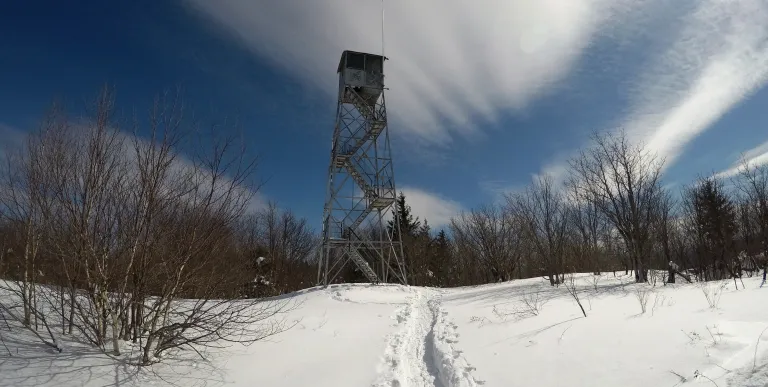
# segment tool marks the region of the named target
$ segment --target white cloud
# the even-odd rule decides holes
[[[747,151],[742,155],[742,159],[747,161],[749,165],[754,167],[768,164],[768,140],[760,145]],[[740,160],[733,164],[727,169],[716,174],[715,177],[725,178],[737,175],[739,173],[742,166],[742,160]]]
[[[401,127],[421,141],[433,144],[448,143],[454,135],[468,136],[476,131],[476,118],[493,121],[502,110],[522,110],[566,75],[571,67],[595,38],[598,27],[605,29],[640,1],[636,0],[521,0],[489,1],[439,0],[385,0],[385,55],[391,59],[386,65],[389,110]],[[237,0],[187,0],[190,5],[224,27],[255,52],[270,59],[298,78],[333,94],[337,89],[336,68],[341,53],[344,49],[381,53],[381,2],[377,0],[280,0],[241,1]]]
[[[391,115],[396,121],[394,133],[414,135],[409,142],[448,143],[455,135],[468,136],[478,132],[477,123],[495,120],[503,111],[521,111],[564,78],[594,40],[605,36],[624,48],[626,42],[649,38],[655,43],[639,53],[642,71],[622,85],[630,104],[610,127],[626,129],[634,141],[641,141],[672,165],[689,144],[732,108],[768,82],[768,2],[764,0],[692,0],[678,3],[659,0],[519,0],[472,2],[457,0],[385,0],[386,55],[393,60],[387,61],[388,101]],[[194,8],[218,23],[253,51],[269,59],[299,79],[332,95],[336,90],[336,68],[341,51],[349,49],[379,53],[381,49],[380,0],[284,0],[280,1],[186,0]],[[566,163],[561,155],[543,166],[541,173],[553,174],[557,182],[565,179]],[[653,28],[661,19],[669,21],[671,28]]]
[[[768,15],[768,3],[763,0],[742,0],[736,1],[706,0],[699,2],[698,8],[685,18],[683,27],[670,48],[659,56],[654,64],[639,79],[631,112],[624,118],[622,126],[638,140],[643,140],[649,148],[668,160],[669,165],[683,152],[685,145],[701,134],[731,108],[763,86],[768,80]]]
[[[450,219],[462,211],[462,207],[458,202],[445,198],[440,195],[428,192],[419,188],[409,187],[405,187],[398,190],[403,192],[406,198],[406,203],[411,206],[412,214],[419,217],[421,220],[426,219],[433,229],[446,226],[450,223]]]
[[[669,47],[661,52],[649,52],[650,64],[625,90],[630,100],[629,110],[615,123],[615,128],[625,129],[634,142],[641,142],[651,151],[666,160],[665,168],[672,166],[688,144],[704,132],[728,111],[768,82],[768,17],[768,3],[764,0],[696,0],[694,11],[681,16],[681,28],[667,39]],[[561,158],[546,165],[543,172],[556,171],[555,176],[561,176],[567,164]],[[666,11],[663,6],[652,10],[657,13]],[[645,31],[652,35],[655,31]]]

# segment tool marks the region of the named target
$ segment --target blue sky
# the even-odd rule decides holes
[[[756,162],[768,162],[768,31],[768,2],[761,0],[541,0],[537,1],[383,0],[388,108],[398,187],[404,190],[416,212],[436,227],[444,226],[452,214],[498,199],[499,195],[523,187],[534,174],[550,173],[562,178],[568,158],[586,144],[590,132],[622,129],[667,160],[665,184],[686,184],[701,174],[728,172],[742,153]],[[119,106],[146,108],[154,94],[181,84],[197,113],[212,120],[234,115],[240,117],[249,146],[260,156],[259,177],[267,181],[260,193],[320,225],[334,115],[338,57],[344,49],[381,53],[381,0],[281,0],[85,1],[72,2],[29,0],[0,5],[0,141],[10,142],[32,128],[55,95],[76,103],[90,97],[106,82],[116,87]]]

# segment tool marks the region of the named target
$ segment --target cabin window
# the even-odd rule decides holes
[[[352,69],[364,70],[364,63],[365,61],[364,54],[356,53],[347,53],[347,63],[346,67]]]
[[[366,61],[366,69],[365,67],[366,72],[371,73],[381,73],[382,71],[382,62],[381,58],[375,57],[368,57]]]

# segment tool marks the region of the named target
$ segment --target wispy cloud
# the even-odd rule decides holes
[[[624,118],[621,126],[636,138],[645,142],[649,148],[671,163],[683,152],[686,145],[702,133],[735,105],[756,91],[768,81],[768,14],[768,2],[761,0],[742,0],[736,1],[707,0],[700,1],[696,10],[685,17],[683,27],[669,49],[661,54],[650,68],[639,79],[633,92],[634,102],[630,113]]]
[[[446,144],[455,136],[470,136],[478,130],[476,122],[495,121],[501,111],[524,109],[564,77],[595,38],[599,27],[605,29],[640,0],[541,0],[535,1],[385,0],[385,54],[392,59],[386,66],[389,108],[398,123],[396,132],[418,135],[417,139],[430,144]],[[380,53],[382,49],[380,0],[345,0],[323,1],[289,0],[221,1],[187,0],[192,7],[224,27],[248,47],[282,67],[291,74],[330,93],[335,93],[337,81],[335,71],[340,53],[346,49]]]
[[[405,195],[406,201],[411,207],[414,216],[418,216],[421,220],[426,219],[432,228],[444,227],[450,223],[450,219],[462,211],[462,206],[457,202],[437,194],[413,187],[404,187],[400,189]]]
[[[744,152],[740,160],[734,163],[727,169],[716,174],[715,177],[725,178],[737,175],[742,167],[742,162],[745,161],[751,166],[760,166],[768,164],[768,140],[760,145]]]
[[[511,195],[522,192],[525,190],[529,181],[527,180],[520,183],[512,183],[502,180],[485,180],[487,181],[482,181],[478,184],[480,189],[491,197],[494,203],[504,203],[506,195]]]
[[[768,3],[764,0],[696,0],[692,11],[680,16],[681,27],[664,40],[669,43],[666,49],[644,53],[650,65],[636,78],[628,81],[624,90],[631,103],[625,114],[619,117],[611,129],[625,129],[634,142],[641,143],[666,161],[665,167],[672,166],[688,145],[737,104],[758,90],[768,82],[768,18]],[[553,173],[556,179],[566,171],[567,162],[560,158],[547,164],[541,173]],[[657,13],[669,11],[665,6],[646,8]],[[646,34],[654,34],[653,30],[646,30]],[[648,19],[653,20],[655,16],[649,14]]]

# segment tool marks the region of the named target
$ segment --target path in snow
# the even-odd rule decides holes
[[[447,320],[447,312],[441,309],[439,292],[432,290],[411,288],[412,296],[407,304],[400,308],[393,317],[400,328],[397,332],[389,337],[381,374],[374,386],[381,387],[473,387],[483,383],[475,381],[471,374],[473,368],[463,358],[460,351],[454,348],[458,335],[455,331],[456,325]]]

